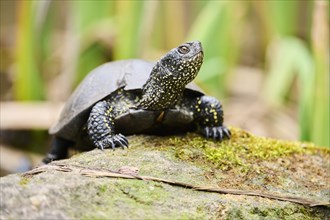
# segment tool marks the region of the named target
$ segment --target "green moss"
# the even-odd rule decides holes
[[[108,187],[107,185],[100,185],[99,188],[100,193],[105,193],[107,191]]]
[[[303,206],[291,205],[290,204],[282,208],[276,207],[271,208],[263,206],[257,206],[251,207],[247,209],[239,206],[233,208],[227,211],[225,219],[231,220],[234,219],[277,219],[296,220],[323,219],[324,215],[320,213],[316,210],[308,207]]]
[[[157,210],[154,209],[168,200],[168,193],[163,188],[162,184],[155,182],[147,182],[139,180],[125,180],[117,179],[112,183],[106,183],[98,185],[96,192],[92,190],[88,190],[88,193],[95,193],[94,197],[95,201],[89,201],[87,206],[82,208],[85,210],[85,215],[78,217],[84,219],[107,219],[111,216],[111,219],[122,219],[131,216],[157,216]],[[77,192],[76,196],[71,197],[71,204],[85,204],[84,198],[86,195],[82,192]],[[118,213],[118,207],[121,207],[120,210]],[[87,191],[86,188],[81,191]]]
[[[307,143],[279,140],[255,136],[243,130],[236,128],[230,128],[233,137],[229,140],[225,140],[221,143],[214,141],[207,140],[204,138],[196,134],[189,134],[186,138],[176,137],[170,138],[169,145],[174,146],[176,157],[186,161],[191,161],[199,163],[205,163],[221,170],[228,170],[234,167],[239,167],[241,171],[248,171],[251,165],[264,160],[270,160],[295,154],[314,154],[320,151],[324,151],[326,153],[330,153],[329,149],[316,146],[311,143]]]
[[[151,205],[154,203],[161,203],[167,199],[168,195],[164,189],[163,189],[162,185],[156,182],[146,182],[138,180],[129,182],[126,181],[122,182],[118,182],[116,185],[121,191],[131,199],[138,203],[147,205]]]
[[[30,181],[30,178],[26,177],[21,177],[21,178],[19,182],[20,186],[25,187],[27,186]]]
[[[198,212],[196,213],[184,213],[180,216],[174,218],[174,219],[187,220],[193,220],[197,219],[195,220],[202,219],[207,219],[205,215],[205,213],[200,212],[200,213]]]

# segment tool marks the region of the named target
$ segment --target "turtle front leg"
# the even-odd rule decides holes
[[[92,141],[97,148],[101,149],[110,148],[115,149],[115,147],[121,147],[123,148],[128,147],[128,141],[126,137],[121,134],[115,134],[114,116],[113,107],[111,107],[107,101],[101,101],[96,103],[92,109],[89,118],[87,122],[87,128],[89,136]]]
[[[208,96],[202,96],[197,98],[194,102],[194,117],[198,124],[201,132],[205,137],[210,138],[216,139],[221,141],[225,138],[230,138],[231,134],[228,128],[223,125],[223,111],[221,103],[216,98]]]

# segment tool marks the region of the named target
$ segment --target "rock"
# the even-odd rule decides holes
[[[130,148],[126,150],[95,150],[78,154],[69,159],[55,162],[35,169],[25,174],[14,174],[0,178],[1,194],[1,219],[192,219],[326,219],[330,214],[329,206],[311,206],[257,196],[238,195],[199,191],[193,189],[145,179],[134,179],[135,175],[160,178],[199,186],[246,190],[277,195],[300,197],[329,205],[329,185],[330,181],[329,166],[330,150],[307,143],[285,141],[256,137],[242,130],[232,128],[233,138],[220,143],[206,140],[196,134],[188,134],[184,136],[159,137],[153,136],[129,136]],[[114,174],[128,177],[133,179],[85,176],[87,170],[99,173],[109,173],[109,170],[120,172]]]

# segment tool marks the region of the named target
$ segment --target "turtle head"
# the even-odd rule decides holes
[[[197,41],[193,41],[182,44],[171,50],[158,61],[152,70],[149,78],[143,87],[142,99],[139,104],[140,108],[151,110],[161,110],[169,108],[175,105],[183,93],[185,86],[196,77],[203,61],[203,51],[201,43]]]
[[[172,76],[172,83],[176,83],[180,84],[184,86],[190,82],[196,77],[201,66],[203,61],[203,51],[201,43],[198,41],[191,41],[193,42],[188,42],[181,45],[171,50],[164,56],[160,59],[159,64],[163,70],[159,72],[159,74],[168,75]]]

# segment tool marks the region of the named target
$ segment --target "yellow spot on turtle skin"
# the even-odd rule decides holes
[[[106,116],[109,116],[110,115],[112,111],[112,107],[110,107],[105,113]]]
[[[104,119],[106,127],[110,130],[111,130],[109,124],[107,123],[106,122]]]

